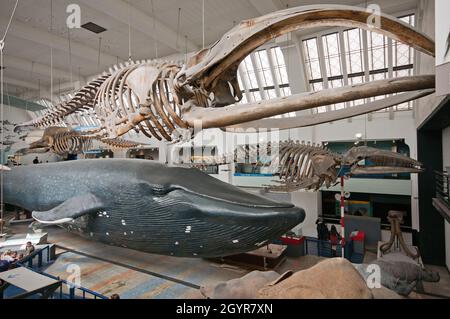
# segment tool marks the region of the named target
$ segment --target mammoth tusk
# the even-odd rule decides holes
[[[182,116],[189,126],[194,127],[196,123],[201,122],[203,129],[224,127],[262,119],[287,113],[305,110],[326,105],[358,100],[388,94],[421,90],[431,89],[435,88],[435,75],[421,75],[369,82],[367,83],[325,90],[318,92],[313,92],[298,94],[287,97],[246,104],[236,104],[221,108],[211,109],[213,108],[206,109],[195,107],[185,112]]]
[[[226,127],[221,129],[229,131],[230,130],[234,133],[246,132],[247,129],[275,129],[284,130],[312,126],[331,122],[354,117],[365,114],[370,113],[424,97],[435,92],[436,91],[432,89],[404,93],[362,105],[324,113],[309,115],[303,115],[289,118],[277,119],[263,119],[256,121]]]
[[[432,39],[392,16],[381,13],[374,18],[379,18],[379,24],[369,23],[375,14],[362,8],[350,6],[326,4],[296,7],[271,13],[264,16],[242,22],[227,33],[218,41],[210,47],[199,52],[190,59],[184,74],[185,80],[191,83],[201,82],[206,89],[214,86],[214,82],[229,70],[236,66],[247,56],[256,49],[267,42],[284,34],[298,30],[317,27],[342,27],[359,28],[382,34],[390,38],[401,42],[431,56],[435,56],[435,44]]]

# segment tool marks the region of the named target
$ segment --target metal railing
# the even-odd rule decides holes
[[[50,257],[51,253],[50,250],[51,246],[47,245],[46,247],[36,250],[28,256],[24,257],[21,261],[17,263],[20,266],[24,266],[26,267],[34,270],[36,266],[35,261],[37,257],[37,267],[38,269],[42,268],[44,260],[44,256],[46,263],[50,263]],[[46,253],[46,256],[43,255]]]
[[[76,286],[66,280],[62,280],[58,277],[40,271],[32,270],[40,274],[55,280],[61,281],[61,285],[58,292],[56,293],[57,299],[109,299],[109,298],[96,292],[86,288]]]
[[[304,250],[305,255],[312,255],[316,256],[329,258],[336,257],[341,257],[341,245],[339,244],[333,246],[330,241],[319,240],[315,238],[309,237],[305,237],[305,241]]]
[[[450,176],[447,172],[443,172],[435,171],[436,198],[437,198],[441,200],[450,208]]]
[[[342,253],[341,244],[334,245],[329,241],[319,240],[316,238],[309,237],[305,237],[304,252],[305,255],[311,255],[328,258],[342,257]],[[344,246],[345,255],[344,257],[353,263],[357,263],[358,264],[363,263],[364,254],[359,254],[354,252],[353,247],[353,241],[349,240]]]
[[[78,287],[67,281],[55,276],[51,275],[40,270],[44,264],[44,259],[47,263],[50,263],[51,249],[50,245],[37,250],[32,253],[17,263],[17,266],[24,267],[42,275],[61,282],[62,283],[58,291],[54,297],[58,297],[55,299],[109,299],[109,298],[96,292],[83,287]]]

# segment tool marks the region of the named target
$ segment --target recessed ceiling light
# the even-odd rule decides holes
[[[108,30],[100,26],[99,25],[92,22],[89,22],[84,24],[83,23],[82,28],[83,28],[97,34],[103,33],[104,32]]]

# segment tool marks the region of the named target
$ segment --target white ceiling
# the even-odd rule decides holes
[[[47,90],[50,85],[50,46],[53,46],[53,80],[54,92],[58,91],[59,83],[67,83],[71,78],[76,81],[79,75],[84,79],[106,69],[113,64],[128,59],[128,21],[131,16],[131,48],[133,59],[155,58],[155,38],[157,39],[158,55],[162,57],[179,52],[184,53],[188,42],[188,52],[202,48],[202,0],[153,0],[155,21],[153,20],[151,0],[130,0],[130,6],[126,0],[53,0],[53,27],[51,31],[51,0],[20,0],[12,26],[6,40],[5,55],[5,76],[9,93],[18,95],[31,90],[41,83],[42,90]],[[205,0],[205,41],[207,45],[216,41],[235,24],[242,20],[256,17],[269,12],[284,8],[308,4],[318,4],[324,1],[314,0]],[[93,22],[107,28],[106,32],[98,35],[83,29],[70,29],[72,56],[70,65],[66,7],[73,3],[80,4],[82,23]],[[11,11],[16,0],[0,0],[0,34],[3,35]],[[360,5],[362,0],[327,0],[328,3]],[[395,1],[397,6],[410,6],[418,0]],[[101,51],[100,66],[98,63],[99,37],[101,37]],[[181,8],[180,28],[178,33],[178,22],[179,8]],[[382,1],[392,6],[392,1]]]

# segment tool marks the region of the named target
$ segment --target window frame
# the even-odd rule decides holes
[[[414,51],[410,59],[414,63],[405,65],[397,65],[394,47],[397,43],[393,40],[384,36],[386,43],[384,47],[387,55],[385,58],[387,61],[387,68],[371,70],[369,63],[369,39],[370,31],[357,28],[332,28],[299,37],[299,42],[300,50],[305,71],[305,77],[306,83],[312,91],[315,91],[315,86],[320,84],[325,89],[331,88],[330,82],[337,80],[342,80],[345,85],[352,85],[353,79],[363,77],[363,83],[370,81],[370,78],[379,74],[386,74],[386,78],[393,78],[396,72],[405,70],[409,70],[412,75],[416,74],[417,59],[417,55],[412,48],[409,49]],[[345,32],[354,29],[361,30],[360,37],[361,47],[362,72],[348,73],[349,68],[346,64],[349,57],[346,46],[345,39]],[[325,50],[322,46],[326,37],[336,33],[339,35],[338,40],[338,50],[341,56],[341,75],[328,77],[328,70],[326,66]],[[319,54],[319,62],[321,66],[321,70],[322,78],[318,78],[310,79],[311,71],[307,61],[311,61],[308,53],[305,49],[305,41],[316,39],[317,47]],[[417,29],[418,21],[417,10],[413,9],[394,14],[399,20],[409,16],[414,16],[414,22],[413,27]],[[404,108],[403,104],[379,111],[380,112],[409,111],[413,110],[415,101],[408,102],[408,108]],[[326,111],[334,110],[335,105],[330,105],[325,107],[317,108],[311,110],[312,114],[322,113]],[[345,103],[347,107],[352,107],[359,104],[351,101]],[[376,98],[365,99],[365,103],[375,99]]]

